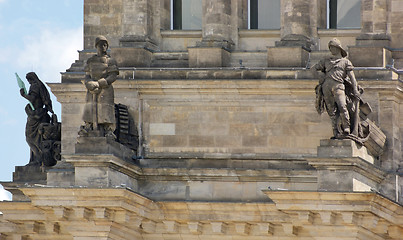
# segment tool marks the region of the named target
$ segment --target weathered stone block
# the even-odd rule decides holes
[[[358,157],[372,164],[374,163],[374,159],[367,151],[366,147],[362,146],[358,146],[354,141],[350,140],[338,140],[322,139],[318,148],[318,157],[342,158]]]
[[[268,55],[267,56],[267,62],[268,60],[267,66],[270,67],[306,67],[308,62],[309,57],[309,53],[305,48],[296,46],[297,47],[268,47],[267,50]]]
[[[226,50],[220,47],[197,47],[193,48],[188,48],[189,56],[189,67],[223,67],[227,66],[227,65],[229,61],[229,57],[230,53]]]
[[[113,139],[108,138],[104,137],[77,137],[77,143],[75,147],[75,153],[80,154],[80,153],[85,154],[110,154],[120,158],[127,161],[132,161],[132,157],[135,156],[135,152],[132,150],[117,142]]]
[[[152,52],[147,49],[143,48],[123,47],[116,47],[111,49],[111,54],[116,61],[117,61],[117,65],[120,67],[148,67],[151,65],[152,57]]]
[[[349,49],[349,58],[352,63],[355,67],[385,67],[388,65],[392,65],[392,55],[391,51],[383,47],[377,47],[365,46],[361,47],[357,46],[350,46]]]

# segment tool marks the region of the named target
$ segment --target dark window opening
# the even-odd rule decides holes
[[[281,0],[249,0],[249,29],[280,29],[281,25]]]
[[[361,0],[328,0],[328,28],[333,29],[346,29],[361,28]]]
[[[177,30],[200,30],[202,26],[202,4],[201,0],[171,0],[172,2],[171,7],[172,5],[172,15],[173,19],[172,24],[172,29]]]

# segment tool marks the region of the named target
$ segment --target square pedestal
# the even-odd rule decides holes
[[[229,63],[230,53],[226,50],[221,47],[196,47],[192,48],[188,48],[189,58],[189,67],[192,68],[221,67],[227,67]]]
[[[137,181],[141,173],[141,169],[133,163],[130,163],[110,154],[75,154],[73,155],[65,155],[66,162],[71,163],[75,169],[75,186],[90,187],[127,187],[137,191]]]
[[[383,47],[369,46],[352,46],[348,48],[349,54],[349,59],[355,67],[385,67],[388,65],[392,65],[392,55],[391,51]]]
[[[117,142],[113,139],[105,137],[78,137],[74,155],[64,155],[65,162],[72,164],[74,167],[75,186],[100,187],[117,187],[124,186],[133,189],[137,189],[137,180],[140,173],[140,169],[132,158],[135,154],[134,151]]]
[[[152,60],[153,53],[149,50],[144,48],[130,47],[116,47],[111,49],[111,56],[117,61],[117,65],[120,67],[150,67]]]
[[[78,137],[77,142],[75,148],[75,154],[110,154],[115,156],[125,161],[133,162],[133,157],[135,156],[135,152],[127,147],[117,142],[113,139],[105,137]]]
[[[348,192],[359,191],[378,191],[379,185],[385,178],[387,174],[382,170],[373,164],[374,160],[372,156],[368,154],[367,150],[364,146],[360,146],[352,140],[321,140],[318,149],[318,157],[316,158],[308,159],[309,164],[316,168],[318,173],[318,191],[344,191]]]
[[[267,52],[267,66],[270,67],[306,67],[308,62],[309,56],[309,52],[304,48],[300,46],[285,46],[283,47],[268,47]]]

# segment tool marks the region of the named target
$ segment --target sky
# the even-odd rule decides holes
[[[61,72],[65,72],[78,57],[78,50],[83,50],[83,0],[0,0],[0,80],[2,84],[0,98],[0,181],[11,181],[15,166],[25,166],[29,161],[29,148],[25,139],[25,133],[26,115],[24,109],[27,101],[20,96],[15,74],[16,72],[25,83],[28,91],[29,85],[25,77],[26,73],[34,71],[44,83],[61,81]],[[61,107],[48,87],[52,99],[53,107],[59,119],[61,119]],[[0,200],[10,200],[10,194],[2,189],[0,184]]]

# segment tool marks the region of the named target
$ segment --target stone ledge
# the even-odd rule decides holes
[[[318,158],[342,158],[357,157],[362,159],[369,163],[374,164],[374,157],[369,154],[365,146],[360,146],[352,140],[341,140],[321,139],[317,154]]]
[[[111,154],[128,162],[132,162],[133,156],[135,156],[135,152],[127,147],[112,139],[104,137],[88,137],[78,136],[75,148],[75,152],[79,154]]]
[[[66,162],[73,164],[74,167],[108,167],[112,169],[117,170],[127,175],[132,177],[137,178],[142,174],[141,168],[134,164],[134,162],[131,163],[123,160],[111,154],[76,154],[72,155],[63,155]]]
[[[306,232],[315,232],[315,236],[325,239],[333,238],[342,239],[347,238],[380,239],[380,236],[389,239],[399,239],[403,231],[403,207],[396,203],[376,193],[311,192],[307,191],[263,191],[273,201],[248,203],[240,202],[153,201],[135,192],[122,188],[44,188],[37,187],[20,189],[31,198],[32,202],[0,202],[0,209],[4,214],[0,223],[7,223],[31,224],[41,225],[44,221],[51,219],[57,221],[64,234],[71,234],[75,232],[82,234],[109,234],[113,229],[100,227],[113,223],[115,229],[130,229],[129,238],[124,239],[131,239],[136,236],[152,239],[158,234],[163,239],[174,239],[199,237],[209,239],[221,239],[225,237],[240,239],[295,238],[304,238]],[[61,235],[53,235],[53,225],[49,225],[52,227],[43,231],[41,237],[57,236]],[[11,226],[6,233],[11,233],[16,229]],[[360,230],[363,226],[366,230],[363,236]],[[323,229],[318,233],[317,228]]]
[[[278,68],[280,67],[266,68],[241,68],[237,67],[197,68],[145,68],[124,67],[120,68],[119,80],[179,80],[183,79],[192,80],[236,80],[240,79],[249,80],[257,79],[266,80],[280,80],[284,79],[289,80],[313,80],[317,81],[317,79],[313,79],[309,69],[298,67],[293,68],[291,67]],[[379,67],[355,67],[354,72],[357,80],[375,80],[383,82],[386,80],[398,80],[399,74],[395,70]],[[62,83],[80,83],[85,77],[85,72],[66,72],[62,74]]]
[[[381,194],[373,192],[354,192],[332,191],[286,191],[264,190],[263,191],[276,205],[279,210],[293,210],[297,211],[302,210],[320,210],[327,211],[325,210],[340,211],[354,211],[360,209],[359,211],[373,211],[377,213],[385,211],[383,217],[387,217],[391,221],[397,224],[403,225],[403,206],[396,202],[389,199]]]

